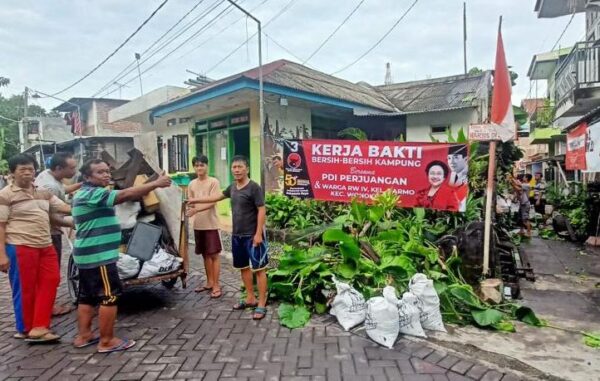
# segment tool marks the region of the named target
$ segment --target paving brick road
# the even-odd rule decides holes
[[[117,329],[120,336],[136,339],[139,343],[130,351],[108,354],[97,354],[93,348],[76,349],[69,345],[76,332],[75,312],[54,320],[54,330],[63,336],[62,344],[32,346],[13,338],[14,323],[6,275],[0,276],[0,380],[154,380],[159,379],[182,380],[332,380],[404,380],[409,381],[460,380],[511,381],[519,378],[483,366],[474,361],[431,349],[424,343],[400,339],[392,351],[381,347],[357,333],[345,333],[329,316],[317,317],[304,329],[290,330],[280,326],[272,306],[265,320],[258,322],[252,321],[250,311],[232,311],[231,306],[238,297],[239,279],[226,262],[223,267],[224,296],[214,301],[206,294],[196,294],[193,290],[203,278],[197,270],[192,272],[187,289],[181,289],[178,284],[174,290],[166,290],[161,284],[127,290],[121,301]],[[67,296],[64,284],[59,294],[60,300],[67,301]]]

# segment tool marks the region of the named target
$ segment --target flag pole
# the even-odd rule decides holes
[[[492,208],[495,184],[496,160],[497,143],[495,139],[489,142],[489,156],[488,171],[486,193],[485,216],[484,225],[484,242],[483,265],[483,275],[485,276],[489,275],[490,250],[491,242],[492,214]],[[498,33],[501,33],[502,16],[499,17]],[[494,82],[496,77],[496,72],[494,75]],[[495,82],[493,86],[497,86]]]

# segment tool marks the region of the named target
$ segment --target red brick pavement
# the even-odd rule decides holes
[[[257,322],[251,320],[251,311],[232,311],[231,306],[238,296],[239,276],[224,263],[223,272],[224,296],[218,300],[211,299],[207,293],[197,294],[193,291],[201,279],[199,272],[193,272],[187,289],[176,288],[170,291],[158,285],[129,289],[122,298],[117,328],[119,335],[137,340],[138,344],[129,351],[110,354],[97,354],[93,348],[75,349],[70,344],[76,332],[75,313],[54,319],[54,330],[63,336],[62,344],[32,346],[13,338],[14,326],[9,290],[6,275],[0,277],[0,380],[191,380],[360,380],[451,381],[466,380],[518,380],[514,375],[504,374],[481,365],[476,360],[462,358],[429,348],[426,344],[400,339],[393,350],[382,348],[359,334],[345,332],[328,316],[315,317],[305,329],[290,330],[279,325],[272,306],[264,320]],[[67,295],[63,284],[59,298],[66,302]]]

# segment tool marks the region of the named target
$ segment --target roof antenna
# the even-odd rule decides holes
[[[386,85],[391,85],[393,82],[391,71],[391,65],[388,61],[388,63],[386,63],[386,73],[384,83]]]

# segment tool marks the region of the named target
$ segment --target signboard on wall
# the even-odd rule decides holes
[[[348,202],[355,198],[369,201],[376,195],[390,189],[400,197],[400,207],[423,207],[432,209],[454,211],[464,211],[468,194],[468,146],[464,144],[430,143],[410,143],[386,141],[310,140],[285,140],[283,154],[284,176],[284,194],[291,197],[308,198],[331,201]]]
[[[587,130],[588,128],[587,123],[582,123],[567,134],[567,149],[565,157],[566,170],[586,170],[586,144]]]
[[[468,133],[468,139],[471,141],[487,141],[500,140],[496,127],[495,129],[493,124],[473,124],[469,126]]]
[[[600,172],[600,122],[596,122],[596,123],[588,125],[587,129],[586,150],[585,160],[586,162],[586,167],[585,172]]]

